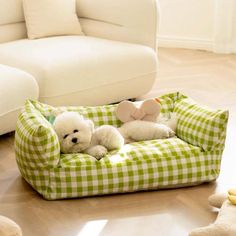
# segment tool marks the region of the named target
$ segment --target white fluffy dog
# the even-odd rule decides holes
[[[163,139],[173,137],[175,134],[173,130],[166,125],[158,123],[140,120],[136,120],[128,122],[124,124],[118,129],[112,126],[108,125],[104,125],[94,129],[94,125],[92,121],[84,119],[82,116],[75,112],[65,112],[58,115],[55,120],[53,125],[56,132],[58,136],[62,153],[76,153],[83,152],[88,154],[98,159],[102,158],[106,155],[108,151],[119,149],[126,143],[156,139]]]
[[[88,154],[98,159],[99,159],[106,155],[108,151],[116,149],[120,149],[124,144],[124,139],[121,135],[116,128],[108,125],[104,125],[94,130],[94,125],[92,121],[85,119],[76,112],[64,112],[56,117],[53,125],[56,132],[58,136],[62,153],[76,153],[83,152]]]

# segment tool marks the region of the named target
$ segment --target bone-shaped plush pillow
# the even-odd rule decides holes
[[[159,99],[148,99],[141,103],[142,104],[138,107],[136,104],[129,101],[122,101],[122,102],[118,104],[118,106],[116,110],[116,115],[118,119],[124,123],[135,120],[142,120],[147,121],[156,122],[158,116],[159,116],[161,109],[161,105]]]

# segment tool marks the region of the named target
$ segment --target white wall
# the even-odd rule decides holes
[[[159,46],[168,47],[174,47],[189,48],[210,50],[211,51],[227,53],[232,51],[236,52],[236,0],[160,0],[161,17],[159,39]]]
[[[233,50],[232,50],[235,54],[236,52],[236,13],[235,12],[234,17],[233,21],[234,19],[233,23],[234,21],[233,26],[233,30],[234,28],[233,33],[233,43],[232,41],[233,46]],[[236,1],[235,4],[236,5]],[[236,10],[236,6],[235,7]]]
[[[233,8],[234,6],[233,16],[232,31],[233,31],[232,34],[232,50],[235,54],[236,52],[236,1],[234,0],[234,4]]]

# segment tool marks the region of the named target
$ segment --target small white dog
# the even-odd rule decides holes
[[[64,112],[56,117],[53,125],[56,132],[58,136],[62,153],[76,153],[83,152],[88,154],[98,159],[102,158],[106,155],[108,151],[119,149],[124,145],[124,139],[118,131],[117,129],[112,126],[108,125],[104,125],[94,130],[94,125],[92,121],[85,119],[76,112]]]
[[[173,130],[166,125],[158,123],[140,120],[136,120],[128,122],[124,124],[118,129],[112,126],[108,125],[104,125],[94,129],[94,125],[92,121],[84,119],[82,116],[75,112],[65,112],[58,115],[55,120],[53,125],[56,132],[58,136],[61,148],[62,153],[76,153],[83,152],[88,154],[98,159],[100,159],[106,155],[108,151],[119,149],[126,143],[156,139],[163,139],[173,137],[175,134]]]

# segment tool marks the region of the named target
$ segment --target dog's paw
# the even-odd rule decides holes
[[[106,149],[107,148],[101,145],[97,145],[92,147],[91,147],[88,149],[87,149],[86,153],[94,157],[98,160],[99,160],[105,156],[108,152],[108,150]]]
[[[159,125],[157,131],[157,136],[158,136],[157,138],[165,139],[166,138],[170,138],[175,136],[175,133],[172,129],[165,125]]]
[[[108,154],[108,149],[107,151],[106,147],[99,145],[98,145],[94,153],[94,157],[99,160],[105,156],[106,156],[107,152]]]
[[[172,129],[169,128],[168,133],[168,138],[175,137],[176,134],[175,133]]]

